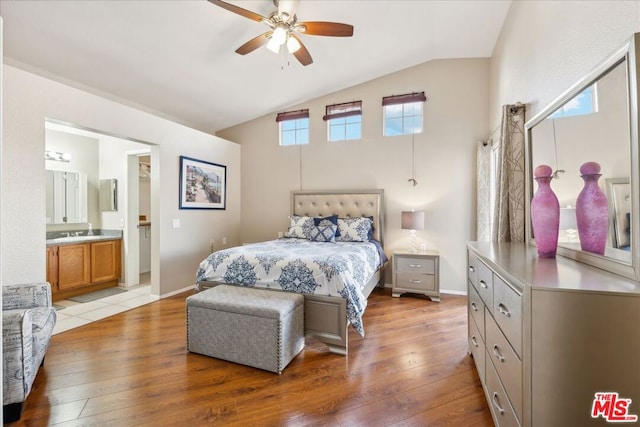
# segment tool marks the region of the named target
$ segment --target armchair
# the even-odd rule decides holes
[[[45,355],[48,348],[57,317],[56,312],[52,305],[51,289],[49,283],[37,283],[2,286],[2,290],[3,374],[3,414],[5,423],[19,420],[22,414],[23,406],[32,386],[39,368],[43,364]]]

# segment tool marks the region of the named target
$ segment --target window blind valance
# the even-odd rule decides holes
[[[276,122],[288,121],[306,118],[309,118],[309,109],[301,109],[303,110],[298,110],[278,113],[276,117]]]
[[[395,95],[382,98],[382,106],[383,106],[412,103],[417,102],[425,102],[427,99],[424,90],[423,92],[406,94],[400,95]]]
[[[354,102],[343,103],[330,105],[326,106],[326,113],[323,117],[324,121],[341,118],[359,115],[362,115],[362,101],[352,101]]]

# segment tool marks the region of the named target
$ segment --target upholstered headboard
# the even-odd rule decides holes
[[[326,216],[337,215],[342,218],[368,216],[373,217],[373,238],[384,245],[384,190],[380,189],[373,190],[333,191],[291,191],[291,214],[306,216]]]

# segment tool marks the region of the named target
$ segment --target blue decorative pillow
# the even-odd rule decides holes
[[[285,233],[285,237],[291,238],[310,239],[310,234],[311,228],[314,227],[314,222],[312,217],[304,216],[292,215],[288,218],[290,218],[290,225],[287,232]]]
[[[320,225],[313,226],[310,231],[310,236],[309,240],[316,242],[330,242],[334,243],[336,238],[337,226],[328,221],[321,221]]]
[[[336,241],[349,242],[366,242],[370,240],[372,233],[373,220],[369,217],[359,217],[355,218],[338,218],[338,227],[340,232],[340,236],[336,238]]]
[[[337,231],[336,232],[336,237],[340,236],[340,231],[338,227],[338,215],[331,215],[333,216],[323,217],[314,217],[314,225],[318,226],[323,221],[328,221],[336,226]]]

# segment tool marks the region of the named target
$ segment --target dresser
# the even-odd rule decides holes
[[[467,245],[468,267],[468,327],[469,352],[473,359],[496,426],[521,426],[554,427],[607,425],[606,415],[616,416],[613,393],[617,393],[619,406],[627,406],[627,416],[637,416],[640,424],[640,287],[638,283],[570,259],[561,257],[550,259],[538,258],[534,247],[518,243],[473,242]],[[600,396],[595,406],[596,393],[609,393]],[[620,403],[624,398],[631,401]]]

